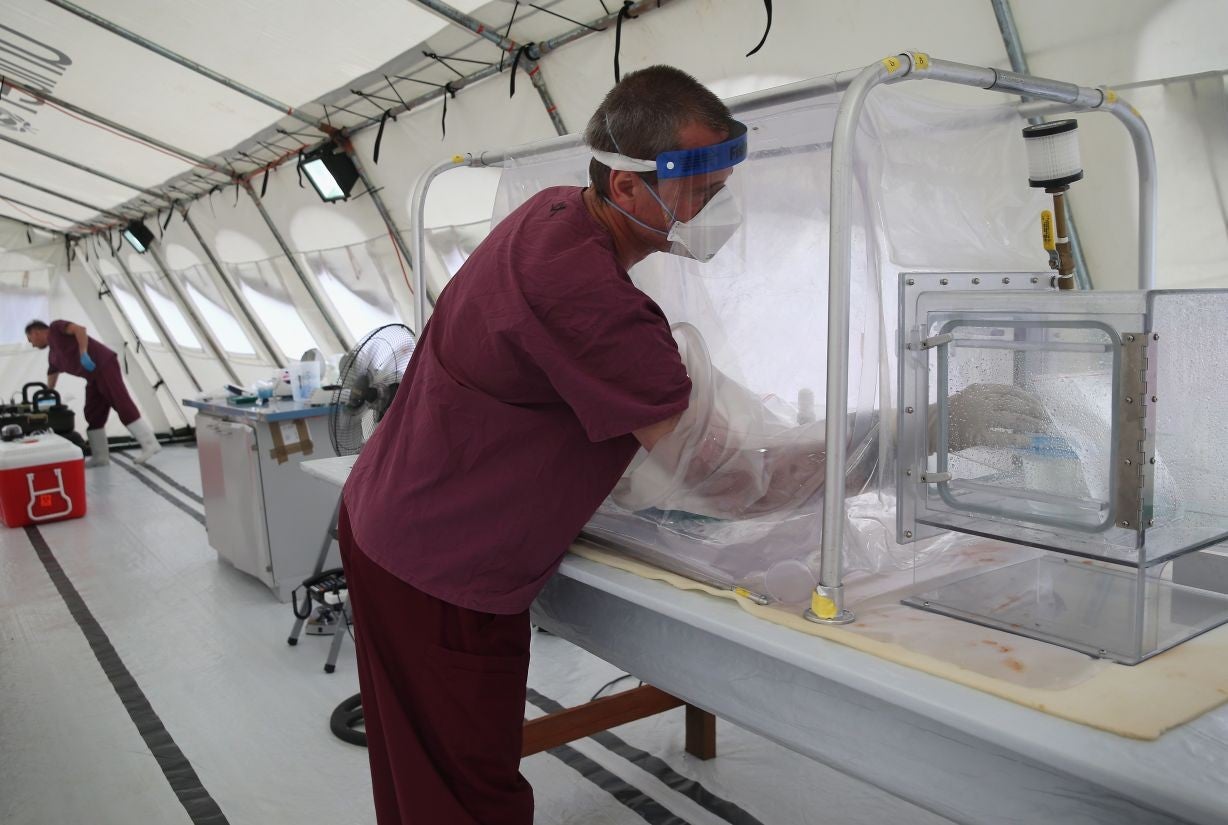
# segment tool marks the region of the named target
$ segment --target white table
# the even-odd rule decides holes
[[[960,823],[1196,823],[1214,825],[1228,824],[1228,706],[1223,706],[1151,742],[1129,740],[1057,718],[855,650],[758,619],[729,601],[673,587],[570,555],[532,607],[534,622],[659,688],[839,770]],[[306,462],[304,471],[343,484],[353,458]],[[822,799],[816,798],[814,821],[822,821]]]

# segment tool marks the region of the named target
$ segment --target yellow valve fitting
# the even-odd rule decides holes
[[[1053,213],[1048,210],[1042,210],[1040,218],[1041,224],[1043,245],[1045,250],[1051,252],[1056,250],[1056,235],[1055,231]]]

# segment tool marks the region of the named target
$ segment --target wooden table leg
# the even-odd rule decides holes
[[[712,714],[697,707],[687,704],[686,708],[685,725],[686,731],[685,748],[688,753],[702,760],[712,759],[717,755],[716,744],[716,717]]]
[[[645,685],[640,687],[524,722],[523,757],[640,719],[655,715],[684,704],[681,700],[652,686]]]

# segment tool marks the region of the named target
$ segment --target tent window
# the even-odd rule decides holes
[[[48,272],[8,272],[0,274],[0,345],[13,344],[24,344],[26,340],[24,330],[26,324],[35,319],[49,320]]]
[[[262,323],[283,353],[292,358],[318,345],[310,331],[303,321],[272,261],[265,261],[230,265],[242,292],[256,316]]]
[[[225,303],[208,273],[199,265],[173,274],[181,278],[186,286],[186,292],[205,323],[211,330],[224,350],[232,354],[244,356],[253,356],[257,354],[250,340],[239,323]]]
[[[178,346],[190,349],[201,350],[202,346],[188,320],[170,294],[168,288],[159,282],[156,276],[151,273],[142,273],[138,276],[144,281],[143,287],[150,302]]]
[[[390,277],[403,278],[390,238],[381,237],[361,244],[308,253],[304,257],[307,268],[317,279],[325,296],[352,336],[358,340],[377,327],[400,320],[391,295]]]
[[[149,318],[137,298],[128,290],[109,283],[110,290],[138,336],[142,340],[149,343],[160,344],[161,340]]]

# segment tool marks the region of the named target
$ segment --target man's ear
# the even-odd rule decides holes
[[[636,173],[622,170],[610,170],[609,189],[611,196],[611,200],[624,209],[629,209],[634,202],[636,194]]]

